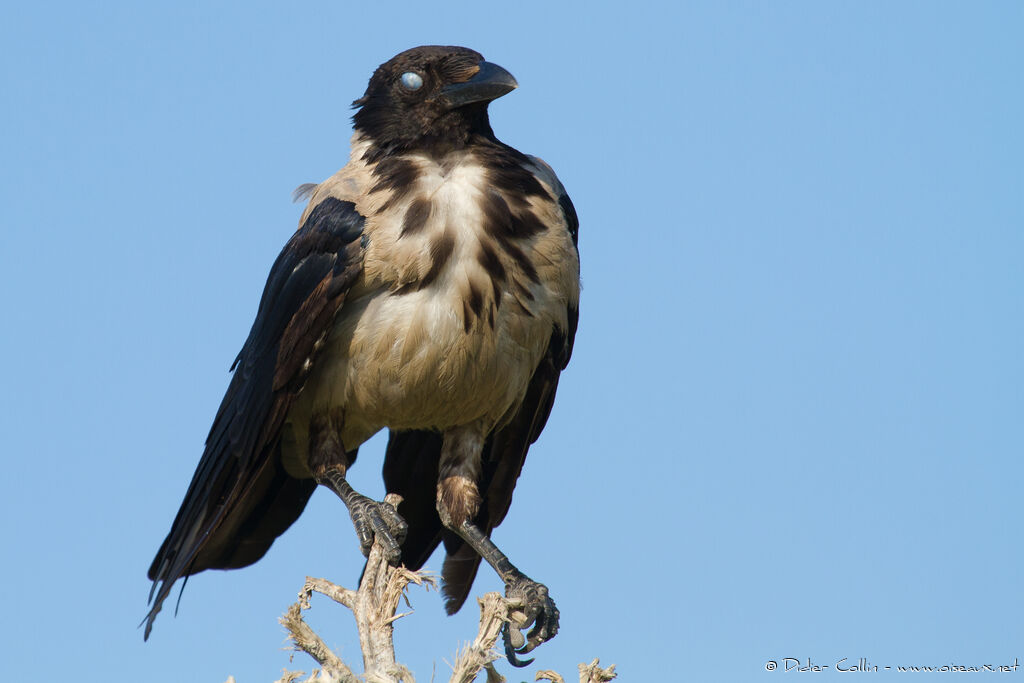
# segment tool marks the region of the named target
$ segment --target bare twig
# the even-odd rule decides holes
[[[358,683],[359,679],[355,675],[328,647],[323,641],[302,618],[300,603],[302,602],[300,593],[300,601],[290,606],[285,615],[280,618],[279,622],[287,628],[297,649],[303,650],[316,660],[322,668],[321,680],[342,683]],[[302,674],[287,672],[280,680],[287,683]]]
[[[547,680],[553,683],[565,683],[564,678],[556,672],[549,670],[541,670],[536,673],[535,677],[535,681]]]
[[[301,683],[335,683],[336,678],[332,678],[330,674],[320,669],[314,669],[311,675]],[[289,671],[285,670],[281,678],[277,679],[274,683],[294,683],[305,673],[300,671]]]
[[[612,665],[604,669],[599,666],[599,659],[594,659],[589,665],[579,664],[580,679],[580,683],[605,683],[616,678],[615,665]]]
[[[474,641],[457,655],[450,683],[471,683],[483,668],[487,668],[487,683],[499,683],[505,680],[493,667],[492,662],[501,658],[493,649],[504,624],[509,621],[510,602],[496,592],[491,592],[478,599],[481,612],[479,631]]]
[[[393,640],[394,622],[410,613],[395,614],[409,584],[436,588],[436,580],[426,572],[415,572],[388,564],[380,546],[375,543],[372,547],[358,591],[352,591],[321,578],[307,577],[297,600],[280,620],[287,629],[296,649],[305,651],[320,665],[302,683],[392,683],[416,683],[410,671],[396,661]],[[494,649],[504,624],[511,620],[521,605],[492,592],[478,598],[481,612],[479,630],[474,640],[457,653],[450,683],[473,683],[483,670],[487,683],[503,683],[507,680],[495,668],[494,662],[502,658]],[[357,625],[365,672],[360,678],[334,653],[303,619],[303,610],[309,609],[312,593],[322,594],[351,610]],[[589,665],[579,664],[580,683],[605,683],[615,678],[614,665],[602,670],[596,658]],[[564,683],[564,679],[555,671],[537,671],[536,680]],[[294,683],[305,673],[285,671],[275,683]],[[384,501],[396,507],[401,497],[389,494]]]
[[[364,665],[366,683],[414,683],[414,678],[407,668],[396,662],[393,641],[393,623],[406,614],[395,615],[406,586],[411,583],[428,587],[435,586],[435,579],[428,574],[391,566],[387,561],[379,544],[373,544],[358,591],[351,591],[324,579],[307,577],[297,602],[291,606],[280,621],[287,628],[296,647],[310,654],[321,666],[320,678],[310,680],[355,683],[361,680],[324,643],[302,618],[302,610],[310,608],[310,598],[313,592],[322,594],[349,608],[356,619]],[[396,507],[401,500],[398,495],[389,494],[384,501]]]

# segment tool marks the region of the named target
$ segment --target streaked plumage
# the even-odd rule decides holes
[[[577,321],[579,278],[576,211],[549,166],[497,141],[485,114],[488,102],[516,86],[510,75],[466,48],[422,47],[400,54],[377,69],[356,113],[350,160],[342,170],[319,185],[299,188],[310,199],[298,229],[274,264],[252,330],[235,363],[232,380],[209,435],[206,449],[171,531],[150,568],[155,596],[145,635],[176,579],[210,568],[235,568],[255,562],[298,516],[318,482],[331,487],[350,507],[365,550],[374,521],[407,566],[418,569],[442,540],[449,554],[442,573],[450,613],[465,601],[483,552],[513,591],[528,592],[538,624],[525,651],[555,635],[558,615],[544,588],[521,575],[486,538],[505,515],[529,445],[537,439],[550,411],[559,375],[570,357]],[[383,427],[391,431],[383,469],[387,489],[405,497],[397,512],[406,522],[348,488],[343,476],[359,445]]]

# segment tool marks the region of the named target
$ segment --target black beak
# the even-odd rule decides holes
[[[489,102],[510,92],[518,87],[517,81],[507,70],[495,64],[483,60],[479,65],[479,70],[472,78],[465,82],[446,86],[441,91],[440,99],[450,110],[469,104],[481,102]]]

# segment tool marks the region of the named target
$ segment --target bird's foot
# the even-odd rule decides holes
[[[385,557],[390,564],[397,565],[401,558],[401,544],[404,540],[409,527],[394,507],[385,502],[379,502],[360,494],[354,494],[348,505],[363,554],[368,557],[375,539],[381,545]]]
[[[511,623],[506,623],[503,628],[503,637],[507,659],[513,666],[524,667],[530,664],[534,659],[520,660],[515,655],[528,653],[557,634],[559,623],[559,612],[554,602],[549,596],[547,587],[530,579],[524,575],[520,574],[506,584],[506,598],[516,603],[510,615]],[[520,632],[532,624],[534,628],[525,636]]]

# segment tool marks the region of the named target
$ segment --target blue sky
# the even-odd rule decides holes
[[[467,45],[515,73],[521,88],[490,107],[497,136],[555,167],[580,212],[584,294],[575,352],[546,431],[529,456],[509,517],[494,537],[523,570],[549,586],[563,614],[560,635],[538,651],[537,665],[571,676],[580,660],[618,664],[623,680],[766,681],[787,677],[785,657],[830,666],[813,680],[843,680],[833,667],[865,659],[896,681],[895,667],[1024,663],[1021,482],[1024,478],[1024,97],[1024,5],[1008,2],[566,4],[527,1],[495,7],[474,3],[33,3],[7,7],[0,25],[0,175],[4,476],[1,644],[10,672],[56,672],[79,681],[271,681],[286,667],[310,669],[301,655],[290,665],[278,619],[309,573],[353,586],[362,563],[346,511],[328,492],[317,492],[301,519],[250,569],[196,575],[185,590],[177,619],[165,609],[147,644],[136,627],[146,612],[146,569],[178,508],[274,257],[296,226],[301,207],[288,201],[295,185],[328,177],[347,160],[351,110],[374,68],[404,48],[431,43]],[[413,591],[414,614],[398,628],[399,657],[423,680],[444,679],[456,647],[475,633],[475,609],[445,618],[438,595]],[[344,609],[318,601],[309,618],[342,656],[359,663],[355,632]],[[381,496],[382,439],[364,446],[351,478],[357,490]],[[501,587],[491,572],[482,570],[476,593]]]

